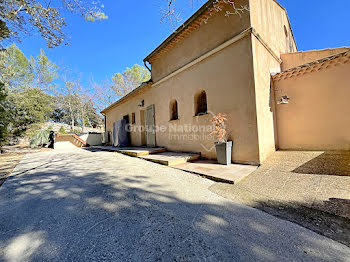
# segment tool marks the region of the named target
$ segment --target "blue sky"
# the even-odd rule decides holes
[[[130,67],[135,64],[143,64],[142,60],[172,32],[169,25],[160,23],[160,6],[164,5],[165,0],[146,1],[142,0],[127,1],[115,0],[102,0],[109,19],[99,22],[92,23],[84,21],[81,17],[74,15],[67,17],[68,26],[65,30],[70,37],[70,45],[47,50],[44,41],[37,36],[27,37],[18,45],[27,56],[36,56],[42,47],[50,59],[59,65],[63,64],[73,69],[76,73],[80,72],[82,84],[87,85],[92,76],[97,82],[103,80],[117,72],[121,72],[128,66]],[[331,47],[350,46],[350,24],[349,19],[350,1],[344,0],[321,1],[317,0],[280,0],[280,2],[287,10],[297,42],[299,50],[321,49]],[[195,0],[194,8],[188,5],[189,0],[178,0],[178,3],[184,3],[179,6],[183,10],[183,19],[188,18],[199,6],[200,0]]]

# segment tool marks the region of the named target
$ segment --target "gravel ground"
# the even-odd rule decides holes
[[[292,223],[219,196],[207,189],[216,183],[179,170],[112,152],[96,152],[79,149],[66,150],[62,149],[27,155],[16,168],[0,189],[0,257],[5,261],[198,261],[349,261],[350,249],[346,246]]]
[[[15,147],[15,150],[12,150],[12,147],[7,147],[8,153],[1,153],[0,156],[0,187],[5,181],[11,173],[16,166],[26,154],[36,152],[42,151],[46,151],[49,149],[35,149],[23,148]]]
[[[350,153],[342,151],[321,152],[289,151],[278,151],[271,156],[261,167],[236,185],[230,185],[219,183],[213,184],[210,188],[210,190],[228,199],[235,200],[255,208],[257,208],[276,216],[297,223],[318,233],[326,236],[345,244],[350,247]]]

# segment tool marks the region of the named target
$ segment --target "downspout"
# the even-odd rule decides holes
[[[151,70],[148,66],[146,62],[146,60],[143,60],[145,66],[149,71],[151,75]]]
[[[105,133],[107,131],[106,126],[107,128],[107,119],[105,113],[104,115],[104,125]]]
[[[104,142],[105,146],[108,142],[107,139],[108,141],[107,126],[107,118],[105,113],[102,113],[104,117]]]

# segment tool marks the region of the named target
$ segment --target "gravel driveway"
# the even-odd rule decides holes
[[[292,223],[274,217],[260,211],[223,198],[208,190],[215,182],[210,181],[185,172],[116,153],[87,151],[82,149],[72,149],[30,154],[24,158],[0,189],[0,260],[9,261],[199,261],[350,261],[350,249],[345,246]]]

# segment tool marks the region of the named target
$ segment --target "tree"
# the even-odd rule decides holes
[[[75,121],[78,116],[79,108],[79,100],[77,96],[77,85],[75,82],[66,80],[64,86],[61,90],[61,94],[57,96],[57,98],[59,102],[60,108],[64,110],[66,112],[66,116],[69,120],[72,129],[74,129],[75,125]]]
[[[142,82],[146,82],[150,79],[150,75],[149,71],[145,68],[139,65],[135,64],[132,68],[126,68],[125,72],[120,73],[116,73],[112,78],[113,85],[112,88],[117,96],[123,96],[130,92],[134,89],[138,87]]]
[[[32,87],[39,88],[43,90],[52,90],[54,87],[53,82],[58,76],[57,72],[59,67],[49,60],[49,59],[45,54],[45,53],[41,48],[40,53],[36,59],[32,57],[30,57],[30,63],[32,71],[33,78],[32,81]]]
[[[50,120],[51,120],[56,123],[61,123],[65,122],[66,116],[66,112],[62,109],[60,107],[57,102],[57,99],[55,99],[55,103],[54,108],[50,116]]]
[[[91,127],[101,125],[103,121],[102,120],[102,116],[98,113],[96,107],[90,97],[88,100],[81,100],[82,107],[80,118],[81,119],[80,121],[85,124],[86,123]],[[85,125],[82,125],[82,131],[84,126]]]
[[[222,7],[223,4],[230,6],[230,10],[225,10],[225,16],[236,15],[241,17],[244,12],[249,11],[249,4],[238,6],[235,0],[214,0],[210,8],[208,13],[209,15],[204,18],[202,22],[206,23],[210,17],[214,14],[223,10]],[[169,0],[165,0],[165,6],[161,8],[162,17],[161,18],[161,22],[166,21],[170,24],[173,28],[179,25],[179,23],[183,21],[181,15],[181,11],[178,7],[178,2],[185,2],[183,1]],[[194,0],[185,1],[193,8]]]
[[[11,92],[8,94],[7,109],[9,113],[10,111],[9,118],[11,125],[12,132],[21,132],[26,130],[29,125],[36,123],[42,123],[49,119],[52,111],[53,102],[54,98],[50,95],[44,92],[38,88],[27,88],[23,91],[17,92]]]
[[[57,74],[58,68],[45,54],[43,50],[40,50],[40,53],[36,59],[31,56],[29,61],[19,48],[14,44],[13,44],[0,53],[0,79],[5,85],[5,87],[13,91],[23,91],[24,89],[29,87],[34,88],[39,88],[46,91],[48,90],[52,90],[54,86],[53,83],[58,76]]]
[[[0,82],[0,147],[7,141],[8,129],[9,120],[8,117],[8,113],[6,103],[6,99],[7,95],[4,84]]]
[[[103,119],[101,115],[101,114],[98,113],[96,108],[92,100],[91,100],[86,103],[86,117],[87,121],[91,127],[98,126],[103,124]]]
[[[64,78],[65,80],[65,86],[60,91],[60,95],[58,96],[59,102],[59,107],[62,113],[66,118],[70,124],[73,131],[76,123],[80,124],[82,132],[84,132],[84,130],[87,125],[91,127],[94,125],[101,125],[101,116],[98,115],[96,108],[92,99],[93,95],[80,85],[79,80],[73,80],[67,81],[67,73]]]
[[[119,73],[115,73],[110,80],[108,79],[103,81],[99,83],[91,79],[90,86],[93,93],[92,98],[94,105],[100,111],[113,103],[121,97],[132,91],[134,89],[141,85],[141,83],[150,80],[150,72],[144,67],[136,64],[131,68],[126,68],[125,72]]]
[[[0,21],[0,41],[1,41],[9,37],[10,35],[10,31],[6,24],[6,23],[1,20]]]
[[[86,21],[95,21],[105,19],[108,17],[102,12],[103,5],[99,5],[97,1],[69,0],[60,0],[54,1],[46,0],[0,0],[0,4],[1,38],[14,37],[18,37],[22,34],[30,34],[33,30],[39,32],[41,36],[45,39],[49,48],[52,48],[58,46],[64,42],[66,37],[63,31],[64,26],[66,26],[66,22],[62,14],[64,11],[68,11],[79,14],[84,17]]]
[[[13,44],[0,53],[0,81],[4,84],[6,89],[18,90],[22,90],[27,87],[28,87],[33,78],[33,74],[30,62],[28,60],[19,48],[14,44]]]
[[[94,106],[95,106],[101,111],[105,108],[107,107],[117,100],[120,96],[117,95],[114,88],[113,81],[109,80],[102,81],[102,83],[98,83],[93,80],[89,83],[93,91],[93,96]]]

